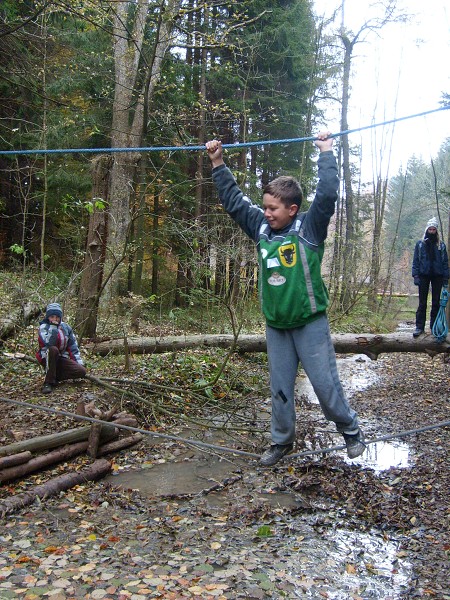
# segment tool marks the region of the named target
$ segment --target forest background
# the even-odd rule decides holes
[[[316,153],[312,141],[268,144],[264,141],[309,138],[325,126],[324,106],[334,106],[340,117],[340,132],[352,130],[350,106],[352,74],[360,43],[368,44],[385,27],[407,22],[410,17],[395,0],[379,1],[357,29],[346,27],[344,0],[328,20],[316,15],[311,0],[235,0],[222,2],[193,0],[104,0],[28,1],[4,0],[0,8],[0,151],[0,269],[18,274],[17,303],[30,294],[43,305],[55,297],[75,299],[73,322],[81,337],[95,337],[102,317],[127,311],[138,330],[138,319],[146,314],[166,319],[197,310],[208,327],[215,326],[214,311],[257,308],[257,267],[254,245],[237,231],[218,203],[207,158],[202,150],[177,150],[181,146],[201,146],[214,136],[235,147],[227,150],[226,159],[246,193],[258,202],[262,185],[282,173],[299,178],[310,201],[314,195]],[[324,269],[334,317],[363,312],[366,326],[379,327],[395,296],[415,291],[410,273],[413,246],[431,215],[439,218],[444,238],[448,238],[450,202],[450,137],[429,164],[412,155],[406,168],[389,178],[375,165],[369,181],[361,176],[361,149],[350,134],[338,136],[335,143],[342,183],[336,214],[330,227]],[[381,155],[390,151],[386,136],[377,151]],[[442,91],[441,110],[450,104],[450,95]],[[147,151],[116,151],[129,148],[151,148]]]

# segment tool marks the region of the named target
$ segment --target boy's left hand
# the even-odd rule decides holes
[[[222,142],[215,140],[207,141],[205,145],[207,151],[213,167],[216,167],[222,164],[224,164],[223,155]]]
[[[322,131],[317,134],[318,139],[313,142],[318,147],[321,152],[327,151],[332,149],[333,145],[333,137],[328,137],[333,134],[329,131]]]

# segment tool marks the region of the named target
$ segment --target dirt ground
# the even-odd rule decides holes
[[[449,426],[409,435],[401,440],[409,449],[408,465],[379,470],[345,460],[344,454],[337,452],[290,459],[271,469],[260,469],[254,459],[198,450],[176,441],[147,438],[137,446],[113,456],[113,473],[104,480],[84,484],[3,517],[0,532],[0,598],[107,599],[255,598],[417,598],[450,599],[449,482]],[[352,392],[351,404],[358,412],[368,440],[449,420],[450,363],[441,354],[433,358],[417,354],[387,354],[367,367],[376,378],[369,386]],[[40,380],[33,386],[20,380],[20,367],[12,374],[3,367],[0,396],[24,400],[34,399],[48,406],[73,410],[81,396],[88,399],[92,389],[87,381],[63,385],[57,396],[39,396]],[[59,429],[61,417],[41,414],[1,402],[0,445]],[[317,409],[301,394],[298,399],[298,451],[340,443],[328,424],[317,415]],[[2,485],[0,489],[0,503],[12,495],[21,493],[57,474],[80,468],[89,461],[84,457],[30,477]],[[163,473],[171,475],[178,487],[164,487]],[[125,476],[138,475],[148,486],[136,484]],[[196,472],[197,487],[189,485],[192,469]],[[214,437],[214,443],[232,444],[232,440]],[[242,377],[249,367],[242,356]],[[267,412],[267,402],[260,409]],[[211,439],[205,431],[203,440]]]

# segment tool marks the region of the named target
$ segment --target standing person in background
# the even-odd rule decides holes
[[[431,284],[431,296],[430,329],[432,330],[434,322],[439,311],[441,291],[443,285],[447,286],[449,278],[449,264],[446,246],[439,238],[437,219],[433,217],[427,222],[423,238],[416,242],[412,265],[412,275],[414,283],[418,287],[419,303],[416,313],[416,328],[413,334],[414,339],[418,337],[425,331],[428,292]]]
[[[48,394],[52,392],[54,386],[60,381],[85,377],[86,369],[83,364],[75,335],[72,328],[62,320],[63,312],[59,303],[52,303],[47,306],[45,318],[40,324],[38,334],[39,349],[36,354],[37,359],[45,369],[45,378],[42,393]]]
[[[321,152],[318,161],[319,180],[314,201],[307,212],[299,212],[303,197],[300,185],[293,177],[280,176],[263,188],[263,207],[252,203],[239,188],[231,172],[224,163],[221,142],[214,140],[205,143],[213,167],[212,176],[224,208],[231,217],[257,245],[259,264],[259,278],[261,303],[266,322],[266,334],[272,405],[271,428],[272,445],[265,451],[260,460],[261,466],[272,466],[294,449],[296,422],[294,390],[298,367],[300,361],[318,398],[325,417],[336,424],[337,430],[343,435],[349,458],[355,458],[365,451],[364,437],[358,423],[356,412],[350,407],[339,378],[334,348],[331,340],[327,315],[328,293],[321,275],[321,264],[329,221],[334,213],[339,184],[336,160],[332,150],[333,141],[330,132],[320,132],[315,143]]]

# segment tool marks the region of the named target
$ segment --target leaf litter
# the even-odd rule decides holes
[[[349,464],[340,453],[287,461],[269,470],[260,469],[255,461],[207,454],[175,442],[146,440],[137,448],[115,455],[113,475],[103,481],[79,486],[55,498],[46,499],[4,520],[0,534],[0,598],[68,600],[74,598],[132,599],[235,598],[450,598],[447,589],[449,570],[449,429],[443,428],[405,438],[412,451],[413,463],[405,468],[392,467],[379,472],[358,464]],[[388,355],[366,366],[377,373],[377,380],[367,389],[353,391],[351,402],[360,414],[368,438],[448,420],[450,364],[441,358],[403,354]],[[30,412],[5,406],[0,433],[3,442],[62,428],[60,417],[37,420]],[[307,399],[299,397],[298,449],[336,444],[336,437]],[[169,493],[158,489],[158,469],[181,465],[189,475],[195,474],[200,483],[196,489],[176,489]],[[71,463],[0,488],[0,499],[14,494],[69,467],[76,470],[86,459],[81,457]],[[79,383],[62,387],[56,398],[42,400],[69,410],[83,394],[91,394],[89,385]],[[122,473],[146,479],[155,473],[150,491],[137,484],[125,488],[118,483]],[[25,397],[35,373],[31,372],[28,383],[13,381],[14,397]],[[0,385],[2,395],[11,396],[11,380],[5,378]],[[240,357],[242,378],[248,367],[245,357]]]

